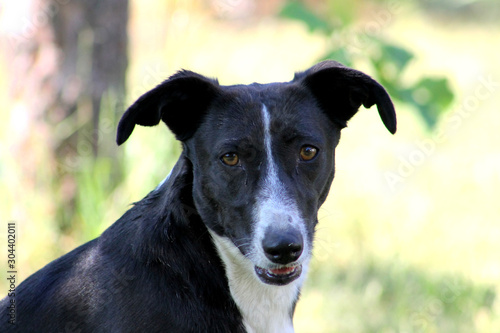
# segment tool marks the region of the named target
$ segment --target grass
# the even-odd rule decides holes
[[[478,285],[464,278],[449,274],[435,275],[407,266],[404,262],[396,260],[389,262],[368,259],[362,262],[359,261],[346,266],[332,269],[327,274],[313,270],[307,284],[302,308],[313,302],[316,303],[313,316],[321,317],[321,327],[311,330],[309,320],[300,326],[300,331],[309,332],[315,331],[348,332],[475,332],[479,318],[483,314],[487,316],[492,315],[495,298],[494,288],[490,286]]]

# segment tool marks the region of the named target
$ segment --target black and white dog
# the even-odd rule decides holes
[[[332,61],[326,61],[296,75],[291,82],[281,83],[222,86],[216,81],[189,71],[181,71],[141,97],[126,111],[118,126],[117,143],[122,144],[128,139],[136,125],[153,126],[162,120],[182,143],[183,152],[167,179],[127,212],[98,238],[83,245],[49,264],[25,280],[14,293],[1,301],[0,332],[293,332],[292,317],[311,257],[318,210],[327,197],[334,175],[335,149],[339,141],[341,130],[362,104],[367,108],[376,104],[383,123],[392,134],[396,131],[396,118],[393,104],[383,87],[367,75]]]

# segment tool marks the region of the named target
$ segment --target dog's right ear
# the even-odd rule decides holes
[[[177,73],[150,91],[143,95],[131,106],[127,110],[122,117],[118,125],[116,142],[119,146],[128,139],[132,132],[136,124],[143,126],[156,126],[162,119],[165,123],[175,135],[178,140],[183,141],[189,139],[194,133],[200,124],[213,99],[220,93],[219,85],[217,81],[203,76],[193,72],[184,70]]]

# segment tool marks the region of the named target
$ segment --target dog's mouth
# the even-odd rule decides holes
[[[282,286],[288,284],[293,281],[300,277],[302,270],[302,265],[296,265],[298,266],[283,267],[271,269],[266,269],[256,266],[255,267],[255,271],[260,280],[266,284]]]

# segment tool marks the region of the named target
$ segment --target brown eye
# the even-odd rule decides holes
[[[239,158],[237,154],[235,153],[226,153],[221,157],[221,161],[225,164],[229,166],[236,166],[239,162]]]
[[[303,161],[309,161],[311,160],[317,155],[318,149],[312,146],[303,146],[300,151],[300,159]]]

